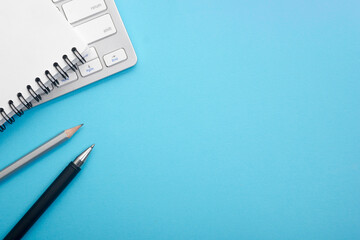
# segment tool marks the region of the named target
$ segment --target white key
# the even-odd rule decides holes
[[[127,56],[124,49],[121,49],[117,50],[104,56],[104,60],[107,67],[109,67],[121,62],[127,59]]]
[[[97,72],[101,70],[102,70],[102,65],[99,58],[98,58],[79,66],[79,68],[80,72],[83,77],[85,77]]]
[[[94,59],[98,58],[98,55],[94,47],[92,47],[82,56],[85,58],[86,62],[88,62]],[[79,65],[81,65],[81,62],[79,62]]]
[[[75,28],[84,38],[87,42],[89,44],[109,36],[114,34],[116,33],[116,29],[111,18],[109,14],[107,14],[75,27]]]
[[[66,79],[63,79],[59,80],[60,86],[60,87],[72,82],[76,81],[77,79],[78,81],[78,77],[76,73],[77,72],[75,72],[71,70],[66,73],[70,76]]]
[[[92,16],[107,9],[107,7],[104,1],[102,0],[74,0],[63,4],[63,9],[66,17],[71,24],[81,20],[88,17]]]

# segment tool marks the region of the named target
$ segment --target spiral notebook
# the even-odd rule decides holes
[[[12,124],[17,120],[16,116],[22,116],[25,110],[31,108],[34,101],[41,101],[41,94],[48,93],[58,84],[58,79],[67,77],[67,70],[71,68],[75,68],[79,61],[83,63],[86,61],[82,56],[88,48],[86,43],[82,38],[70,25],[50,0],[4,0],[1,2],[0,15],[0,27],[1,31],[0,46],[1,57],[0,60],[1,71],[0,84],[0,132],[4,131],[7,125]]]

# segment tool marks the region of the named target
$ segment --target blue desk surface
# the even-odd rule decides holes
[[[137,53],[139,61],[135,67],[30,111],[13,126],[0,136],[0,167],[3,167],[62,130],[82,123],[86,124],[73,139],[0,184],[0,238],[6,234],[68,163],[80,152],[94,142],[96,147],[83,170],[65,191],[27,234],[25,239],[295,239],[360,239],[360,39],[360,4],[359,0],[341,1],[246,1],[240,0],[122,1],[118,0],[117,4]]]

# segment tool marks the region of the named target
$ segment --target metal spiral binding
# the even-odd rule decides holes
[[[58,87],[59,83],[58,80],[53,77],[51,73],[47,70],[46,69],[45,74],[46,76],[52,84],[56,87]]]
[[[78,59],[82,64],[86,63],[86,59],[81,55],[75,47],[73,48],[72,49],[73,54],[78,58]]]
[[[0,132],[2,132],[6,130],[6,126],[3,124],[4,125],[0,125]]]
[[[31,102],[29,102],[23,97],[22,93],[18,93],[17,96],[20,102],[28,109],[32,108],[32,106],[33,106]]]
[[[5,120],[10,124],[14,123],[15,121],[16,120],[12,117],[9,117],[7,113],[5,112],[3,108],[0,108],[0,113]]]
[[[70,61],[67,55],[65,55],[64,54],[63,59],[71,69],[75,72],[77,70],[77,66]]]
[[[53,65],[60,75],[65,79],[67,79],[69,77],[67,73],[61,68],[57,62],[56,61]]]
[[[35,92],[31,85],[27,85],[27,89],[29,93],[34,100],[38,102],[42,100],[41,95]],[[60,83],[50,72],[51,71],[46,70],[45,75],[54,87],[58,87]],[[15,121],[14,117],[10,117],[3,108],[0,108],[0,114],[8,124],[13,124]],[[45,94],[49,94],[51,92],[50,88],[45,85],[38,76],[35,81],[40,88]],[[17,97],[22,104],[28,109],[33,107],[32,103],[28,101],[24,98],[23,94],[19,92],[17,95]],[[11,99],[8,103],[10,107],[15,114],[20,117],[24,114],[23,110],[17,108]],[[69,77],[65,70],[56,62],[53,65],[57,72],[65,79]],[[82,64],[86,63],[85,59],[78,51],[74,46],[71,50],[74,55]],[[77,71],[77,66],[71,62],[67,55],[63,55],[63,59],[68,66],[74,71]],[[6,129],[5,123],[0,126],[0,132],[4,132]]]
[[[21,108],[19,111],[18,107],[17,109],[13,102],[11,99],[8,103],[11,108],[16,114],[17,115],[20,117],[21,116],[25,113],[24,112]]]
[[[36,78],[35,81],[45,94],[49,94],[51,90],[50,89],[50,88],[45,86],[45,85],[41,80],[40,78]]]
[[[28,91],[33,98],[38,102],[43,99],[41,97],[41,96],[35,92],[31,86],[29,84],[27,87]]]

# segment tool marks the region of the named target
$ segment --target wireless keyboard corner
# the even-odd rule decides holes
[[[86,63],[80,66],[76,72],[70,71],[67,79],[60,80],[60,86],[56,88],[49,94],[43,96],[43,101],[33,104],[37,105],[51,100],[102,79],[131,67],[135,65],[137,61],[137,57],[121,18],[114,1],[112,0],[52,0],[61,13],[62,12],[68,21],[85,39],[88,42],[90,49],[85,56]]]

